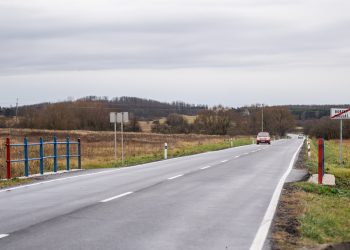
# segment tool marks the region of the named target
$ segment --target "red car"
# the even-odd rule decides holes
[[[257,136],[257,144],[259,145],[260,143],[264,143],[271,144],[271,138],[269,133],[267,132],[260,132]]]

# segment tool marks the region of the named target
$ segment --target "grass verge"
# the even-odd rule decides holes
[[[344,145],[344,155],[345,163],[339,164],[339,146],[337,141],[326,141],[325,146],[325,172],[336,175],[336,187],[325,186],[304,182],[293,183],[285,185],[284,189],[276,215],[273,231],[273,241],[274,249],[306,249],[322,245],[340,245],[348,247],[346,242],[350,242],[350,141],[346,141]],[[304,151],[300,156],[304,166],[313,174],[317,173],[317,140],[311,140],[311,158],[309,159]],[[323,246],[318,249],[327,249]]]
[[[124,167],[131,166],[148,163],[156,161],[162,160],[164,156],[162,153],[154,153],[150,154],[146,154],[133,156],[128,157],[125,161],[124,166],[123,165],[120,159],[116,161],[112,160],[107,161],[104,159],[86,161],[84,164],[84,169],[107,168],[120,167]],[[169,149],[168,154],[168,159],[179,157],[192,155],[207,152],[220,150],[227,149],[231,147],[231,142],[227,140],[223,142],[217,143],[213,143],[197,145],[192,145],[186,146],[172,150],[173,149]],[[243,146],[251,144],[251,140],[248,138],[241,138],[233,141],[233,147]]]
[[[7,188],[9,187],[21,185],[30,183],[33,181],[30,179],[25,179],[13,178],[15,179],[7,180],[0,180],[0,189]]]

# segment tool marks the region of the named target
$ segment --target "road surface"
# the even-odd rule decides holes
[[[262,245],[268,229],[269,216],[274,212],[273,200],[278,200],[278,190],[281,186],[303,140],[294,139],[278,140],[271,145],[253,145],[162,161],[128,168],[103,170],[96,172],[81,172],[75,175],[62,177],[6,190],[0,190],[0,249],[32,250],[45,249],[111,249],[134,250],[143,249],[150,250],[197,249],[201,250],[234,249],[259,249]]]

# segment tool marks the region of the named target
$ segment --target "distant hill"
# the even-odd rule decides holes
[[[173,113],[189,116],[196,116],[202,110],[208,109],[207,105],[198,105],[190,104],[178,101],[170,103],[153,100],[134,97],[117,97],[110,100],[105,97],[90,96],[75,100],[71,100],[54,103],[44,103],[32,105],[20,106],[18,109],[19,124],[17,124],[18,127],[51,129],[77,129],[75,128],[90,130],[108,130],[112,128],[109,122],[109,112],[129,112],[131,121],[126,128],[127,131],[138,131],[140,130],[138,121],[149,121],[159,119],[167,116]],[[0,127],[7,126],[8,122],[4,119],[1,116],[7,118],[14,117],[16,113],[16,107],[11,107],[1,108],[0,106]]]
[[[73,101],[67,101],[55,103],[44,103],[22,106],[19,107],[19,115],[22,116],[25,110],[27,111],[31,109],[38,110],[54,105],[68,106],[73,109],[90,110],[96,109],[96,103],[99,107],[102,105],[104,109],[113,112],[129,112],[131,113],[140,120],[148,120],[157,119],[168,116],[169,114],[174,113],[192,116],[197,115],[200,110],[203,110],[209,108],[205,105],[196,105],[178,101],[169,103],[165,102],[160,102],[155,100],[138,98],[136,97],[117,97],[109,100],[105,97],[89,96]],[[0,107],[0,116],[15,116],[16,111],[16,107]]]

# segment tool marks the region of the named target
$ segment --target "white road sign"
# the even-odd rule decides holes
[[[123,119],[123,117],[122,113],[117,113],[117,123],[122,123]]]
[[[346,119],[350,119],[350,109],[338,108],[332,108],[331,111],[331,119],[339,120]]]
[[[110,123],[116,123],[117,121],[117,113],[113,112],[111,112],[110,115]]]
[[[129,113],[127,112],[123,112],[123,121],[124,123],[128,123],[129,121]]]

